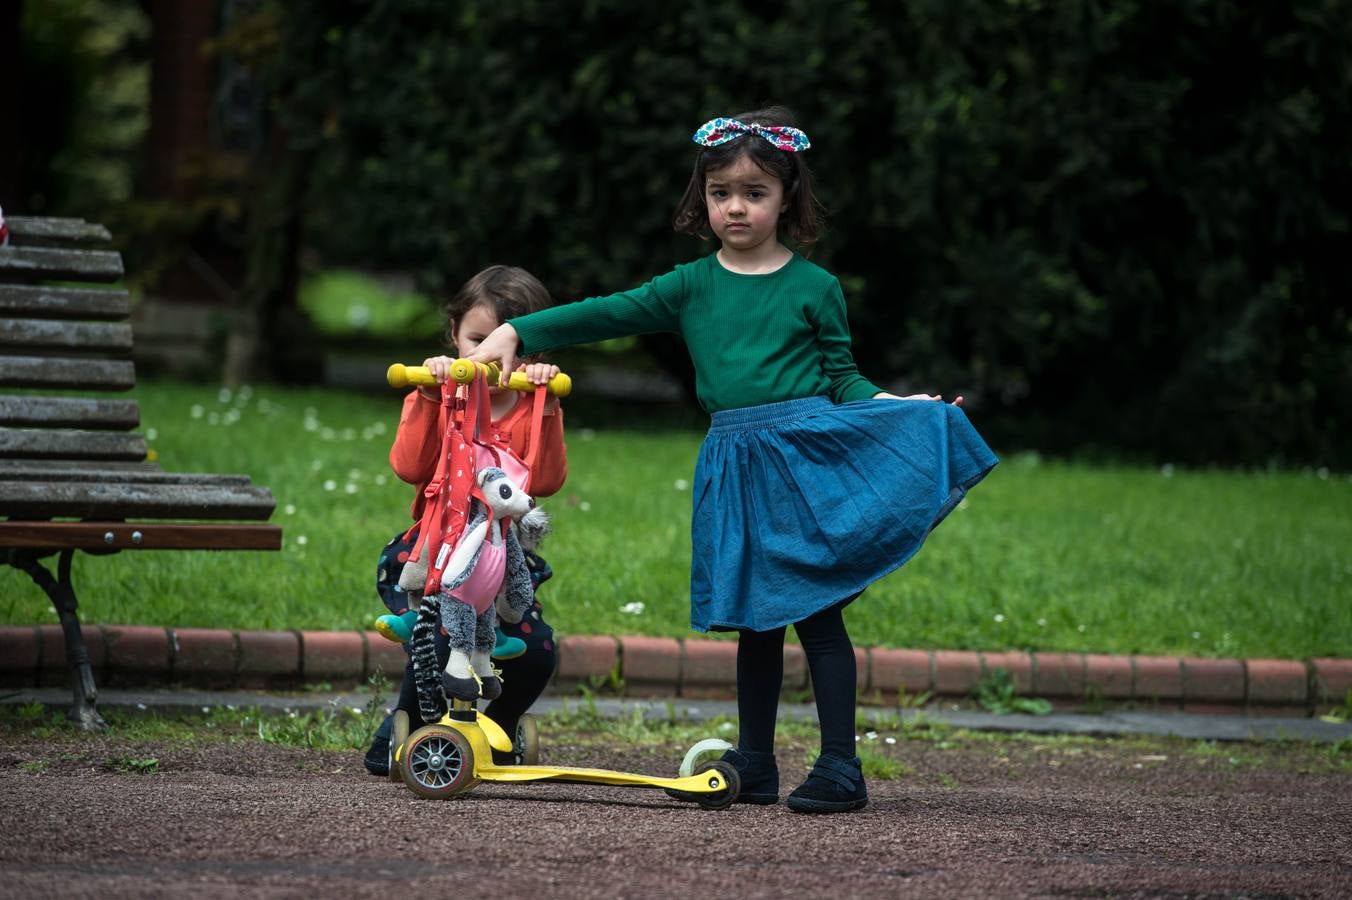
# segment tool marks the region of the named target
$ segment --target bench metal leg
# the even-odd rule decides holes
[[[105,728],[106,724],[96,709],[97,694],[88,653],[83,637],[77,611],[78,604],[71,580],[71,564],[75,550],[67,549],[60,552],[56,579],[33,557],[16,551],[11,556],[10,563],[23,570],[48,594],[59,616],[63,631],[66,656],[70,667],[73,686],[73,703],[67,717],[83,730],[95,730]]]

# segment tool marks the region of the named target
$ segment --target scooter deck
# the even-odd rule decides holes
[[[669,778],[593,768],[552,766],[484,766],[475,768],[474,777],[485,782],[512,782],[557,781],[660,788],[695,793],[714,793],[728,789],[725,779],[716,771],[708,771],[684,777]]]

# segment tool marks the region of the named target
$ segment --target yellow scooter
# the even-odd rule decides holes
[[[525,714],[517,731],[521,746],[515,749],[512,741],[498,724],[475,708],[471,701],[455,699],[449,712],[438,722],[409,733],[409,716],[403,709],[395,712],[391,740],[391,780],[404,782],[415,794],[428,799],[452,799],[466,794],[482,781],[503,783],[542,781],[568,782],[665,789],[686,792],[704,809],[725,809],[735,801],[740,789],[740,778],[732,764],[719,760],[704,761],[690,775],[668,778],[594,768],[555,766],[545,766],[538,764],[538,734],[533,718]],[[498,765],[493,762],[492,750],[509,753],[519,748],[524,763],[520,765]]]

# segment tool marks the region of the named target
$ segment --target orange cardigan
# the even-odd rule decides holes
[[[389,456],[392,469],[400,479],[415,486],[416,490],[410,511],[414,520],[420,520],[426,502],[423,491],[436,472],[442,432],[440,400],[429,399],[415,388],[405,398],[399,424]],[[537,499],[555,494],[562,486],[567,474],[566,449],[563,436],[563,412],[556,402],[547,406],[543,421],[540,450],[531,479],[531,495]],[[492,422],[494,442],[506,444],[524,460],[530,443],[531,395],[520,394],[517,403],[501,418]]]

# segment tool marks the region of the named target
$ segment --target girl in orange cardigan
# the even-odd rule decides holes
[[[544,286],[533,275],[517,267],[493,266],[478,273],[463,285],[447,306],[447,343],[455,355],[466,356],[502,321],[547,307],[553,302]],[[482,438],[509,447],[523,460],[532,443],[539,440],[540,452],[531,474],[530,493],[537,500],[558,492],[567,475],[562,411],[556,398],[548,398],[540,436],[530,434],[531,397],[527,394],[495,387],[490,394],[493,433]],[[525,643],[525,653],[501,662],[503,691],[485,712],[510,735],[516,735],[519,718],[542,693],[554,670],[557,649],[538,600],[518,624],[500,623],[504,633]],[[420,387],[407,394],[389,459],[394,473],[416,488],[410,511],[413,521],[420,522],[426,501],[422,493],[436,471],[444,426],[440,388]],[[403,564],[418,538],[416,531],[405,540],[402,532],[384,548],[378,569],[377,588],[388,609],[397,614],[409,604],[397,586]],[[388,717],[378,730],[364,762],[371,774],[388,775],[391,723]],[[406,668],[397,708],[407,711],[414,722],[420,718],[411,662]],[[533,383],[543,384],[559,372],[558,367],[535,361],[521,367]],[[526,555],[535,587],[553,574],[545,561],[529,550]],[[452,358],[441,354],[423,362],[441,384],[448,379]],[[439,664],[445,666],[448,650],[444,635],[436,635]]]

